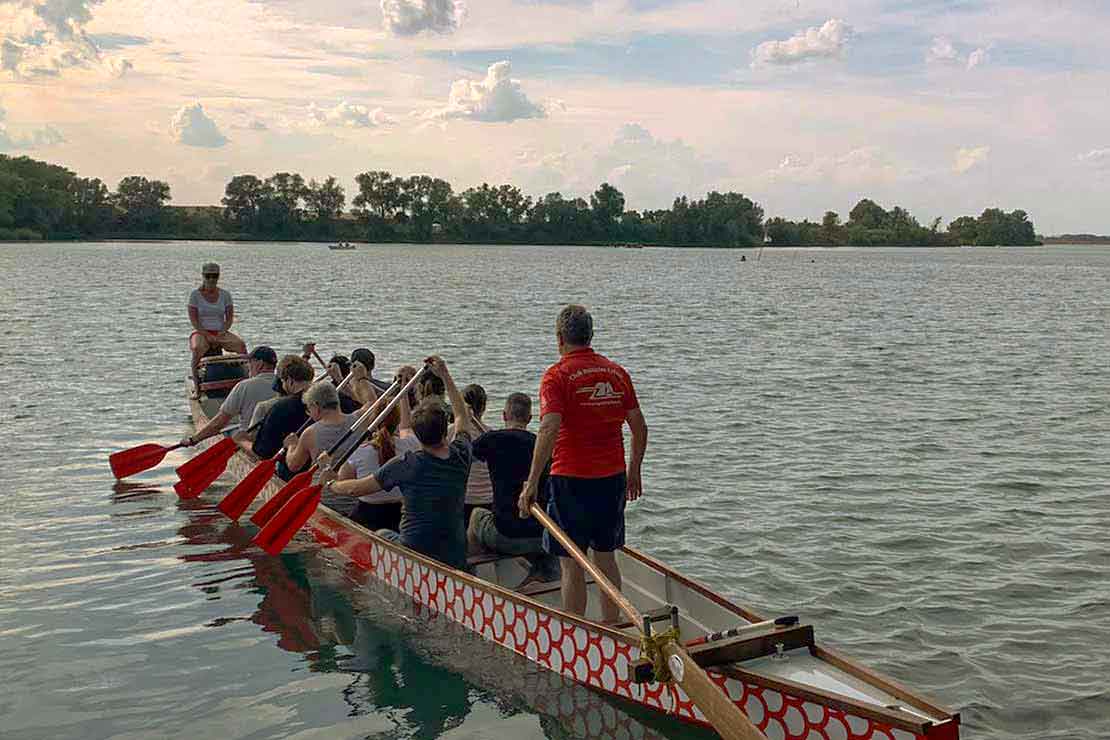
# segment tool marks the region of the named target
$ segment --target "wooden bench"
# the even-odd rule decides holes
[[[704,668],[749,660],[775,654],[780,643],[784,652],[803,647],[812,647],[814,643],[814,633],[812,625],[798,624],[783,627],[771,624],[731,638],[703,644],[688,648],[689,655],[698,665]],[[642,675],[645,670],[650,672],[650,661],[641,658],[630,666],[631,675]]]

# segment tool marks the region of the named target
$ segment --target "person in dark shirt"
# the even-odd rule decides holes
[[[267,413],[255,437],[252,447],[254,454],[261,458],[271,457],[281,450],[287,435],[297,432],[308,418],[301,396],[311,385],[314,375],[312,368],[304,359],[298,356],[290,356],[281,361],[286,364],[282,381],[283,387],[287,395],[275,401]],[[286,481],[293,476],[283,459],[277,466],[277,475]]]
[[[560,574],[558,559],[543,551],[543,526],[533,518],[521,519],[518,514],[517,502],[529,472],[537,436],[526,429],[532,418],[532,402],[528,394],[511,393],[502,412],[504,428],[487,432],[478,437],[473,446],[474,459],[487,463],[493,490],[493,509],[475,508],[471,515],[467,531],[468,545],[473,548],[482,547],[502,554],[528,556],[533,565],[525,583],[535,580],[550,581],[558,579]]]
[[[447,442],[448,417],[441,401],[433,396],[422,401],[412,413],[411,427],[422,449],[392,459],[373,474],[359,479],[336,481],[332,472],[325,473],[324,496],[341,495],[362,496],[399,487],[403,502],[403,512],[399,533],[392,530],[379,530],[377,534],[457,569],[466,570],[466,537],[463,519],[466,484],[472,457],[473,426],[463,398],[440,357],[432,357],[427,360],[429,369],[443,384],[457,420],[455,441]]]

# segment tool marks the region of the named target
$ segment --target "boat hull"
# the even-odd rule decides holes
[[[540,601],[441,564],[382,538],[321,504],[298,537],[311,537],[320,547],[339,555],[353,567],[410,599],[414,609],[429,610],[542,667],[581,684],[693,724],[708,726],[706,718],[678,685],[656,683],[640,684],[631,681],[631,665],[641,657],[638,636],[571,615]],[[770,678],[745,671],[742,663],[706,669],[709,676],[770,740],[957,740],[959,717],[923,703],[933,711],[929,720],[910,712],[869,707],[849,696],[812,691],[785,679]],[[230,461],[226,473],[236,481],[249,473],[258,460],[241,450]],[[681,580],[735,612],[737,623],[750,614],[686,579]],[[266,486],[252,506],[259,506],[278,492],[281,483],[275,479]],[[200,427],[208,419],[202,402],[191,398],[194,423]],[[625,555],[662,569],[648,557],[626,547]],[[890,683],[892,693],[903,691]]]

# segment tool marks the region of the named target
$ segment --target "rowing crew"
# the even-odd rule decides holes
[[[402,512],[398,528],[376,528],[378,534],[451,566],[466,570],[467,549],[481,546],[504,554],[533,556],[532,578],[553,579],[553,563],[542,555],[559,556],[564,610],[584,615],[587,601],[585,574],[580,565],[529,516],[542,491],[548,513],[618,588],[621,581],[615,553],[625,542],[624,505],[642,495],[641,469],[647,442],[647,428],[630,376],[622,367],[592,350],[593,320],[585,308],[573,304],[562,309],[555,324],[560,360],[546,370],[540,385],[540,425],[538,438],[525,429],[531,419],[531,399],[519,392],[508,396],[503,414],[505,428],[490,432],[481,421],[487,397],[479,385],[468,386],[464,398],[441,357],[428,358],[428,373],[411,400],[406,393],[372,438],[354,452],[339,471],[325,473],[324,502],[331,508],[371,528],[379,508],[400,498]],[[345,413],[340,391],[331,383],[312,383],[314,372],[304,357],[289,355],[274,367],[275,354],[261,346],[251,353],[251,379],[237,384],[214,420],[184,442],[191,444],[218,431],[234,411],[260,425],[250,448],[259,457],[270,457],[284,445],[286,453],[277,473],[286,480],[298,469],[316,460],[322,470],[331,471],[328,450],[351,426],[360,413],[385,403],[371,377],[373,353],[350,365],[350,394],[363,408]],[[492,485],[492,512],[477,507],[464,522],[467,489],[487,484]],[[617,604],[601,595],[603,622],[619,622]],[[622,430],[626,422],[632,432],[632,451],[626,467]],[[285,397],[268,401],[265,388],[274,389],[273,371]],[[396,379],[405,384],[416,370],[404,366]],[[301,435],[294,433],[309,417],[315,422]],[[473,468],[475,460],[488,465],[488,472]]]

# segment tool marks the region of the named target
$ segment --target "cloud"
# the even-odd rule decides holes
[[[962,174],[983,163],[988,159],[991,149],[989,146],[982,146],[971,148],[960,148],[957,152],[953,169],[957,174]]]
[[[0,152],[37,149],[62,143],[66,140],[59,131],[53,127],[48,125],[28,132],[24,134],[14,134],[9,131],[5,122],[7,112],[0,106]]]
[[[511,66],[509,61],[500,61],[489,66],[485,79],[474,81],[465,79],[457,80],[452,84],[447,107],[426,112],[425,117],[439,119],[466,119],[485,122],[508,122],[520,119],[546,117],[545,107],[528,99],[521,87],[520,82],[510,77]]]
[[[109,75],[118,76],[119,70],[126,71],[132,65],[127,59],[104,64],[97,38],[87,34],[85,28],[92,18],[92,7],[104,0],[24,0],[18,4],[13,0],[0,0],[0,5],[16,5],[17,9],[5,17],[6,29],[0,35],[0,69],[17,78],[28,78],[57,76],[66,68],[102,66]],[[109,35],[107,43],[111,44],[116,38]]]
[[[875,146],[865,146],[837,155],[820,155],[809,158],[793,154],[785,156],[777,168],[767,173],[771,181],[810,185],[827,182],[851,185],[868,185],[893,182],[901,178],[917,176],[914,172],[898,165],[883,150]]]
[[[188,146],[208,148],[218,148],[223,146],[229,141],[219,130],[216,124],[204,111],[202,106],[198,101],[190,105],[184,105],[176,113],[170,123],[171,136],[175,142]]]
[[[759,44],[752,52],[752,67],[792,65],[812,60],[841,57],[852,35],[852,28],[841,19],[830,19],[820,27],[812,27],[799,32],[785,41],[769,41]]]
[[[1097,169],[1103,169],[1110,170],[1110,148],[1095,149],[1078,156],[1078,160]]]
[[[934,37],[932,45],[926,55],[926,61],[934,63],[960,63],[960,54],[950,40],[944,37]]]
[[[316,124],[357,128],[373,128],[391,124],[396,121],[381,108],[370,109],[363,105],[351,104],[344,100],[332,108],[322,108],[313,103],[309,105],[309,119]]]
[[[989,49],[985,48],[977,48],[969,54],[967,61],[967,69],[970,70],[989,62]]]
[[[412,36],[425,32],[445,34],[455,31],[465,17],[466,7],[462,0],[381,0],[381,9],[386,30],[396,36]]]

